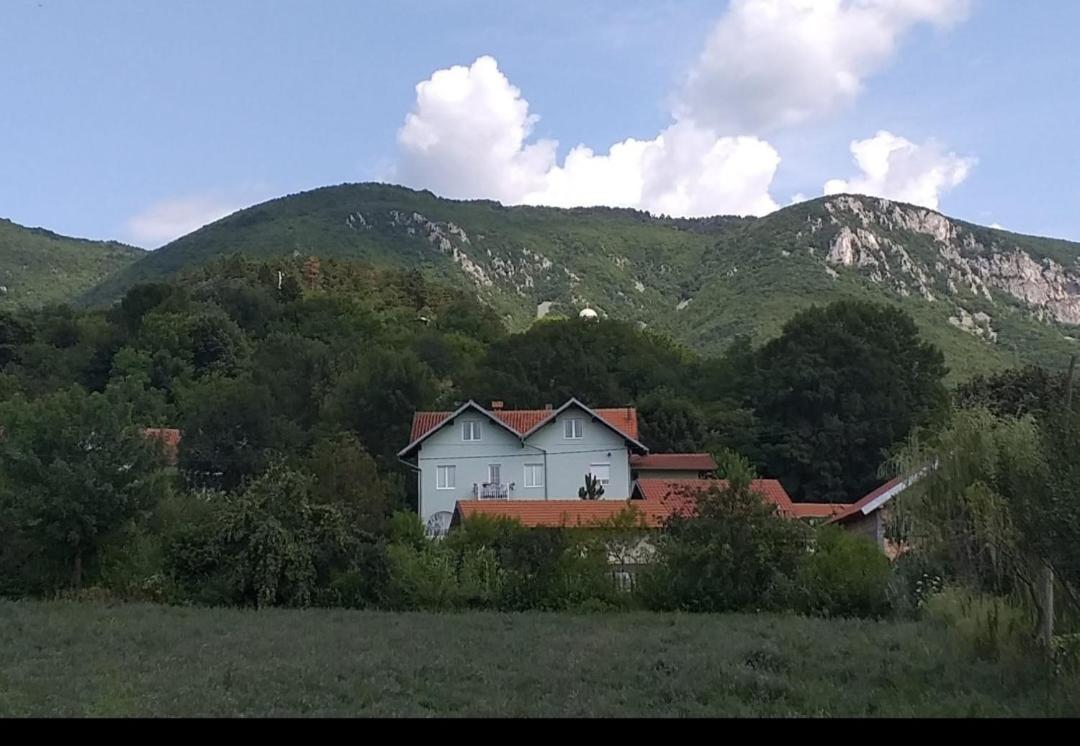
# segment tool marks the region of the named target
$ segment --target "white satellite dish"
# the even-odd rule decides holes
[[[452,513],[448,511],[441,511],[433,514],[428,520],[426,524],[426,533],[429,538],[440,538],[444,536],[448,533],[452,519]]]
[[[598,313],[594,310],[590,308],[583,308],[579,314],[579,318],[589,320],[593,320],[598,319]]]

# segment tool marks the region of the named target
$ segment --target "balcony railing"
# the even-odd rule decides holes
[[[509,500],[512,485],[505,483],[473,483],[473,495],[474,499],[487,500]]]

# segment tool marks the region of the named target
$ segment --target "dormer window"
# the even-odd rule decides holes
[[[478,421],[466,421],[462,423],[462,439],[465,441],[481,441],[481,423]]]
[[[583,439],[583,428],[584,420],[579,418],[572,418],[564,420],[564,438],[569,439]]]

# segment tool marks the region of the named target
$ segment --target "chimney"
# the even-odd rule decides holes
[[[545,404],[544,410],[549,411],[553,410],[553,405],[549,403]]]
[[[491,401],[491,410],[502,410],[504,407],[504,401]]]

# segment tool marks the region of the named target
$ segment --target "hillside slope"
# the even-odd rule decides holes
[[[716,352],[741,333],[761,338],[775,334],[787,318],[803,307],[848,296],[895,302],[913,314],[927,336],[944,348],[956,376],[1026,361],[1062,366],[1080,338],[1080,244],[1013,234],[953,220],[926,209],[875,198],[842,195],[796,204],[762,218],[718,217],[698,220],[658,218],[633,210],[602,208],[572,209],[508,207],[489,201],[453,201],[396,186],[356,184],[328,187],[273,200],[239,212],[180,239],[122,270],[83,297],[90,304],[111,301],[134,283],[166,276],[235,251],[254,256],[294,254],[349,258],[413,268],[473,290],[518,329],[545,313],[572,314],[587,304],[606,315],[636,321],[669,334],[701,351]]]
[[[110,275],[140,258],[145,252],[140,249],[115,242],[100,242],[62,236],[40,228],[27,228],[0,218],[0,307],[39,306],[52,302],[66,302],[93,287]]]

